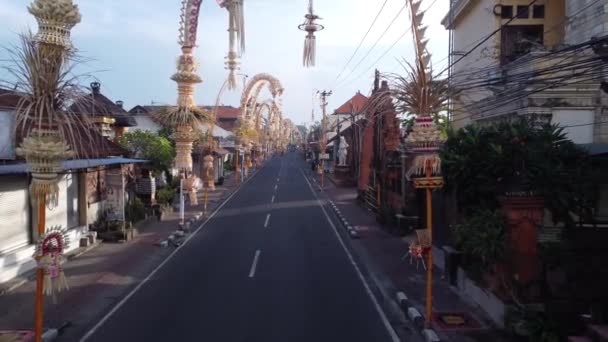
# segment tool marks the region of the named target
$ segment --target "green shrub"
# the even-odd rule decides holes
[[[175,190],[169,187],[164,187],[166,188],[159,189],[156,194],[157,202],[162,205],[168,206],[172,205],[173,200],[175,196],[176,192]]]
[[[441,151],[442,171],[446,181],[446,190],[454,191],[460,207],[468,217],[476,208],[493,209],[500,207],[496,197],[511,193],[522,193],[538,195],[544,198],[546,208],[551,212],[554,223],[564,223],[570,226],[574,224],[573,214],[593,203],[594,187],[594,177],[588,164],[587,152],[569,140],[563,129],[558,126],[549,124],[539,125],[525,119],[495,123],[487,126],[471,125],[457,131],[452,130],[448,131],[448,138]]]
[[[499,211],[483,210],[478,210],[462,224],[456,226],[454,230],[454,236],[456,247],[466,255],[476,257],[481,261],[480,267],[482,272],[489,271],[495,264],[504,260],[506,252],[506,243],[505,239],[506,233],[505,220],[503,216]]]
[[[125,207],[125,216],[127,221],[136,222],[140,221],[144,219],[146,215],[146,209],[144,203],[138,198],[136,197],[128,203]]]

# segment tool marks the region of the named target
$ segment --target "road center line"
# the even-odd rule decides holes
[[[275,195],[273,195],[272,198],[271,203],[274,203],[275,201]]]
[[[268,226],[271,214],[269,212],[269,215],[268,213],[265,221],[264,228],[267,228]],[[274,200],[274,195],[273,198]]]
[[[278,185],[279,184],[275,185],[274,190],[276,191],[278,189]]]
[[[156,273],[160,270],[183,248],[190,242],[193,237],[197,235],[199,231],[203,229],[222,209],[243,187],[251,181],[255,177],[248,178],[225,199],[220,206],[216,208],[208,218],[202,222],[196,230],[190,235],[186,239],[182,244],[175,249],[153,270],[134,288],[104,316],[89,330],[86,333],[79,341],[83,342],[87,340],[104,325],[106,321],[112,317],[117,311],[147,283],[154,277]],[[257,172],[253,175],[256,176]]]
[[[257,250],[254,257],[250,272],[249,274],[249,278],[253,278],[254,277],[258,261],[261,251],[259,250]]]

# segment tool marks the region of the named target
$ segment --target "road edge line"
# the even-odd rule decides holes
[[[393,327],[390,323],[386,314],[375,297],[360,268],[356,262],[352,254],[346,246],[335,225],[329,216],[317,194],[314,190],[310,182],[304,173],[301,168],[298,169],[304,178],[314,196],[326,219],[332,228],[339,242],[356,272],[366,292],[382,321],[393,342],[401,342],[401,340]]]
[[[80,342],[84,342],[88,339],[111,317],[136,293],[167,263],[216,215],[237,193],[257,175],[262,168],[260,168],[255,174],[249,177],[224,200],[219,207],[215,209],[211,215],[203,221],[197,229],[185,239],[186,240],[172,252],[135,287],[90,329],[89,329],[85,335],[78,340]]]

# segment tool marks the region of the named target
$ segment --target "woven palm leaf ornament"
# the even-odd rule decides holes
[[[66,260],[64,253],[68,247],[70,242],[66,230],[58,226],[47,229],[46,233],[40,236],[36,245],[36,249],[34,257],[37,261],[37,266],[44,271],[44,283],[43,292],[45,295],[53,297],[54,301],[57,294],[69,288],[63,269],[62,265]]]
[[[316,56],[316,41],[315,32],[323,30],[324,26],[316,23],[316,20],[322,20],[318,15],[314,14],[313,5],[313,1],[309,0],[308,8],[308,12],[305,16],[305,20],[304,23],[298,26],[299,29],[307,33],[305,39],[303,57],[303,66],[308,67],[315,66]]]
[[[415,155],[412,166],[406,174],[407,177],[414,176],[425,176],[428,170],[432,175],[439,175],[441,171],[441,160],[437,152],[440,146],[444,143],[445,139],[431,117],[430,108],[430,94],[429,90],[430,78],[432,71],[430,65],[430,61],[431,57],[426,47],[428,41],[425,37],[426,27],[421,24],[424,17],[424,11],[420,11],[420,6],[423,0],[408,0],[409,5],[411,12],[411,21],[416,57],[414,69],[416,83],[413,88],[414,92],[420,98],[414,102],[418,103],[418,108],[414,108],[417,115],[412,131],[405,140],[406,145]]]
[[[237,88],[236,71],[239,70],[239,64],[238,57],[242,56],[245,50],[245,32],[244,17],[243,0],[217,0],[219,7],[226,8],[229,14],[229,26],[228,30],[229,34],[229,50],[225,60],[226,69],[229,70],[228,83],[228,89],[233,90]],[[234,48],[238,48],[238,51]]]
[[[195,138],[194,129],[198,129],[200,124],[211,124],[215,121],[212,113],[200,109],[195,103],[194,97],[196,84],[203,81],[197,73],[199,65],[194,56],[193,51],[196,45],[199,17],[202,0],[183,0],[180,17],[179,42],[182,52],[178,59],[176,73],[170,78],[177,83],[178,93],[177,106],[169,108],[159,113],[159,120],[169,126],[175,128],[176,154],[175,167],[180,170],[192,171],[192,159],[191,155]],[[244,33],[243,0],[218,0],[218,6],[228,9],[229,17],[229,41],[230,49],[226,64],[230,72],[231,81],[229,86],[236,86],[235,71],[238,70],[237,53],[234,46],[238,44],[239,54],[244,51]]]

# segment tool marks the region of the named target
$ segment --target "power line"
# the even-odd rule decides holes
[[[388,1],[389,0],[385,0],[373,21],[357,47],[338,75],[334,81],[334,84],[340,77],[346,69],[347,67],[354,58],[357,52],[358,52],[362,45],[364,41],[370,32],[383,10]]]
[[[355,67],[351,69],[350,73],[343,79],[343,81],[347,79],[348,79],[361,64],[369,55],[373,50],[388,31],[392,26],[406,7],[407,5],[406,3],[399,11],[393,19],[386,28],[367,52],[355,66]],[[339,83],[342,84],[342,82]]]
[[[487,74],[491,72],[496,72],[514,66],[513,62],[505,66],[493,64],[482,68],[465,72],[458,72],[451,76],[452,78],[457,77],[462,81],[466,81],[473,78],[473,76],[479,76],[479,78],[483,78],[487,77]],[[575,18],[599,2],[601,0],[595,0],[568,17],[544,31],[544,35],[562,27],[563,24],[574,21]],[[530,63],[535,60],[545,57],[545,55],[540,55],[527,60],[526,63]],[[477,59],[477,60],[469,62],[464,68],[471,65],[479,62],[482,58]],[[593,17],[579,24],[580,25],[593,20]],[[475,42],[468,45],[465,49],[480,41],[478,40]],[[551,54],[562,51],[564,50],[559,50],[549,53]],[[449,59],[449,55],[442,60]],[[460,78],[467,76],[469,76],[463,79]],[[447,69],[451,68],[451,64]],[[455,82],[459,84],[459,81]]]
[[[359,79],[369,72],[369,70],[373,68],[376,64],[390,52],[394,47],[397,44],[408,34],[409,30],[406,30],[388,49],[384,51],[384,53],[363,72],[354,78],[349,81],[351,82]],[[348,79],[344,79],[344,80],[337,85],[341,86],[344,85]]]
[[[411,26],[408,26],[408,27],[404,33],[400,36],[397,39],[389,48],[385,50],[381,56],[375,61],[363,72],[354,78],[349,81],[351,82],[357,80],[364,76],[371,69],[381,60],[411,31]],[[429,10],[437,1],[438,0],[434,0],[424,11],[425,12]],[[339,85],[340,86],[346,83],[348,76],[340,82]]]
[[[453,63],[436,75],[438,76],[442,74],[448,70],[467,56],[489,39],[499,32],[510,23],[516,19],[519,13],[523,13],[523,8],[521,8],[516,15],[511,18],[505,23],[503,24],[497,29],[483,39],[478,43],[471,49],[469,50]],[[539,0],[533,0],[526,6],[528,10],[532,5]]]

